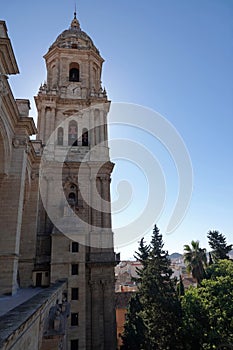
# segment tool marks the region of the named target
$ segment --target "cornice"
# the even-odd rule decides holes
[[[0,60],[2,64],[2,73],[9,75],[12,74],[18,74],[19,72],[18,66],[17,63],[10,40],[7,33],[7,29],[5,21],[0,21],[0,56],[1,54]]]
[[[101,62],[101,65],[104,61],[104,60],[101,55],[97,54],[92,48],[88,49],[78,49],[64,48],[54,47],[43,56],[43,58],[47,61],[48,61],[54,56],[59,56],[62,54],[64,54],[68,56],[72,56],[81,54],[82,55],[86,54],[86,55],[90,56],[91,53],[97,60]]]
[[[20,117],[17,124],[17,127],[22,127],[26,129],[27,129],[28,135],[32,135],[37,134],[37,129],[35,125],[34,121],[32,117]]]

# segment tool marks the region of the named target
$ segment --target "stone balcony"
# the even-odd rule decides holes
[[[107,94],[105,88],[103,90],[101,86],[100,85],[99,89],[89,89],[85,86],[83,86],[81,82],[70,82],[67,78],[66,84],[65,86],[49,88],[48,87],[46,83],[40,86],[39,90],[38,95],[58,96],[64,99],[83,99],[85,100],[89,98],[92,99],[97,99],[106,100],[107,98]]]

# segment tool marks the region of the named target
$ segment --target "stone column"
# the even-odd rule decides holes
[[[116,320],[115,309],[115,299],[113,298],[114,292],[115,294],[114,287],[114,281],[112,281],[110,276],[109,275],[109,279],[105,280],[102,281],[103,291],[103,299],[104,321],[104,348],[105,350],[116,349],[116,329],[115,324]]]
[[[94,117],[94,111],[92,111],[94,110],[90,111],[90,120],[89,118],[90,122],[90,132],[89,130],[90,137],[89,135],[90,141],[89,141],[91,148],[95,146],[95,132]]]
[[[100,124],[100,111],[97,109],[95,109],[94,112],[94,136],[95,134],[94,140],[95,138],[94,144],[97,145],[101,142]]]
[[[103,113],[101,110],[100,115],[100,123],[99,127],[100,131],[100,143],[104,141],[104,130],[103,117]]]
[[[103,312],[102,308],[103,298],[102,286],[100,285],[99,281],[91,281],[91,286],[92,308],[92,320],[91,325],[92,323],[92,341],[91,348],[92,350],[96,349],[100,350],[104,350],[104,337],[103,316]]]
[[[108,147],[108,140],[107,142],[108,138],[108,134],[107,121],[107,113],[105,112],[103,112],[104,126],[104,143],[105,147]]]
[[[0,294],[15,294],[18,285],[17,281],[18,265],[22,218],[24,198],[25,181],[25,177],[27,161],[27,137],[18,137],[13,139],[13,143],[11,163],[9,174],[3,181],[0,202],[1,211],[0,212],[0,233],[1,231],[0,240],[0,274],[1,278],[0,289]]]
[[[56,111],[55,107],[52,107],[51,114],[50,130],[49,137],[50,138],[51,136],[51,140],[52,144],[55,145],[56,137],[58,135],[54,135],[57,133],[54,133],[55,127],[55,117]],[[53,136],[52,138],[51,135],[52,133],[53,135]],[[64,136],[63,137],[64,139]]]
[[[55,180],[53,176],[51,175],[52,176],[47,176],[46,181],[47,179],[47,199],[46,206],[49,210],[50,213],[53,213],[53,206],[58,204],[57,203],[55,197],[56,197],[56,193],[53,192],[53,190],[54,186],[52,184]],[[51,233],[53,224],[52,223],[48,215],[46,215],[46,220],[45,229],[46,233]]]
[[[43,106],[40,110],[39,112],[40,116],[39,115],[40,124],[38,129],[39,131],[39,139],[41,139],[44,144],[45,142],[45,107]]]
[[[45,127],[44,136],[45,134],[44,139],[44,143],[46,144],[50,136],[51,122],[51,108],[49,107],[48,106],[45,110]]]
[[[109,189],[110,185],[109,179],[107,176],[103,176],[101,179],[102,183],[101,190],[101,195],[103,199],[105,204],[104,204],[102,216],[103,216],[103,227],[106,228],[110,228],[111,226],[111,217],[110,198],[110,193]]]
[[[91,225],[93,226],[92,231],[96,229],[93,228],[97,225],[97,212],[95,208],[96,206],[96,194],[95,196],[96,190],[96,178],[95,176],[91,176],[90,180],[91,182],[91,215]]]
[[[37,229],[38,201],[39,203],[39,189],[38,185],[39,179],[39,175],[38,171],[33,171],[31,174],[31,179],[29,179],[29,186],[28,191],[30,191],[30,195],[24,205],[22,225],[20,245],[19,269],[20,287],[27,287],[32,285],[32,271],[34,267],[36,253]],[[28,196],[28,193],[25,194]]]
[[[99,228],[103,227],[103,211],[102,213],[103,205],[102,201],[101,199],[99,204],[98,202],[97,220],[97,225]],[[98,195],[102,198],[102,187],[101,178],[99,177],[96,178],[96,183],[97,191]]]

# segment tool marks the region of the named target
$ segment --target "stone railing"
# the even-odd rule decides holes
[[[51,341],[60,349],[65,349],[64,341],[66,330],[66,320],[69,313],[69,304],[64,299],[64,292],[66,292],[67,286],[66,280],[62,280],[57,282],[50,287],[45,289],[17,307],[0,317],[0,350],[10,350],[42,350],[51,349]]]

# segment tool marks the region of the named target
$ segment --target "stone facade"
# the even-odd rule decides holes
[[[4,294],[8,293],[13,294],[15,293],[19,283],[18,269],[20,252],[20,246],[24,209],[31,200],[30,194],[31,180],[31,174],[38,157],[33,147],[33,143],[29,137],[37,132],[32,118],[28,117],[30,106],[28,100],[15,100],[13,96],[7,79],[8,75],[19,73],[17,65],[10,41],[8,37],[5,22],[0,21],[0,120],[0,214],[0,243],[1,293]],[[36,230],[32,233],[36,236]],[[38,189],[36,191],[38,195]]]
[[[107,126],[107,116],[110,105],[106,92],[101,86],[101,74],[103,59],[89,36],[82,31],[75,15],[69,29],[62,32],[51,46],[45,56],[47,71],[47,82],[41,86],[35,100],[38,112],[38,130],[35,126],[32,118],[28,117],[30,106],[28,100],[14,100],[7,78],[8,74],[18,74],[18,68],[7,32],[5,22],[0,22],[0,200],[1,207],[0,216],[1,245],[0,256],[0,294],[14,294],[19,287],[38,286],[47,287],[62,278],[68,279],[66,292],[70,308],[70,315],[66,332],[67,336],[59,348],[66,349],[104,349],[109,350],[116,349],[114,289],[114,274],[115,256],[113,248],[113,234],[111,228],[110,183],[113,166],[109,157]],[[37,134],[35,142],[30,139],[32,134]],[[57,348],[51,343],[48,348]]]

